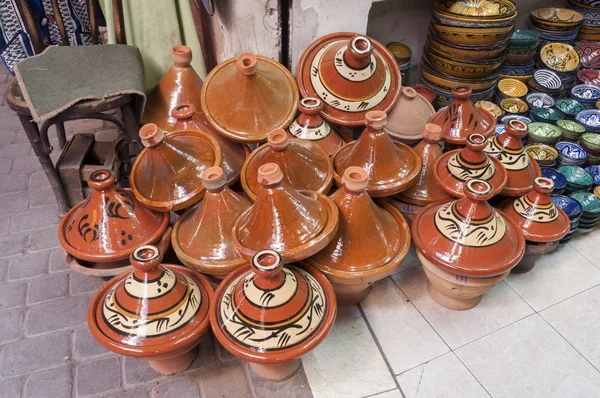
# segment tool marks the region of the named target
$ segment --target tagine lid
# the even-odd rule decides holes
[[[383,129],[393,137],[403,140],[412,141],[421,140],[424,127],[435,113],[435,110],[428,100],[421,95],[417,93],[415,89],[411,87],[403,87],[401,91],[402,93],[398,101],[392,110],[388,115],[387,123]]]
[[[549,195],[554,188],[554,183],[550,178],[539,177],[534,180],[534,189],[525,195],[515,199],[508,199],[501,204],[500,208],[506,217],[515,221],[523,233],[527,241],[538,242],[553,242],[558,240],[565,236],[570,230],[570,220],[563,210],[555,206]]]
[[[452,144],[465,145],[467,138],[470,134],[480,134],[488,137],[494,133],[496,125],[496,119],[491,113],[483,109],[475,107],[469,97],[473,91],[467,86],[461,86],[459,85],[452,90],[453,99],[449,106],[441,109],[431,118],[430,122],[441,126],[443,130],[442,139],[446,142]]]
[[[201,199],[205,190],[200,177],[205,168],[222,165],[222,155],[217,141],[208,134],[193,130],[183,130],[167,134],[154,124],[147,124],[142,127],[139,132],[142,143],[145,147],[140,153],[133,164],[130,176],[130,182],[134,193],[137,199],[152,209],[160,211],[174,211],[187,208]]]
[[[333,179],[333,165],[327,153],[315,142],[290,138],[284,130],[276,130],[268,134],[268,142],[252,152],[242,169],[241,180],[244,191],[251,200],[255,200],[260,185],[258,178],[258,171],[261,166],[267,163],[277,163],[283,174],[283,180],[292,188],[296,190],[304,190],[322,193],[326,194],[331,186]]]
[[[296,73],[301,97],[318,97],[325,103],[322,118],[332,123],[347,126],[361,126],[368,111],[379,110],[387,113],[391,110],[400,95],[401,79],[399,68],[392,54],[380,43],[366,36],[348,32],[340,32],[324,36],[311,43],[301,56]]]
[[[474,179],[481,179],[489,182],[492,186],[492,192],[494,196],[500,193],[504,188],[507,182],[507,173],[501,162],[497,159],[487,155],[484,151],[487,144],[487,138],[480,134],[472,134],[467,137],[466,147],[445,153],[436,163],[434,170],[434,176],[439,185],[449,194],[455,197],[460,198],[464,196],[464,188],[467,181]]]
[[[193,348],[209,327],[209,310],[213,295],[213,289],[205,277],[185,267],[161,264],[162,254],[156,246],[140,246],[131,253],[131,263],[134,270],[116,277],[105,284],[93,298],[88,311],[88,325],[93,336],[103,345],[113,351],[126,355],[138,357],[150,357]]]
[[[427,260],[453,274],[470,277],[490,277],[506,273],[521,260],[525,249],[525,239],[517,224],[489,205],[487,201],[492,197],[493,189],[489,182],[477,179],[468,181],[465,185],[465,197],[457,200],[430,205],[417,214],[412,224],[412,238],[417,249]]]
[[[332,286],[323,274],[313,268],[296,265],[284,266],[283,257],[276,251],[268,249],[259,251],[251,260],[250,265],[241,267],[228,276],[218,287],[210,313],[212,329],[219,342],[230,352],[243,359],[253,362],[273,363],[289,361],[300,357],[314,348],[325,338],[333,325],[337,312],[336,298]]]
[[[258,142],[266,140],[268,133],[274,130],[287,128],[294,119],[299,98],[297,84],[292,74],[281,64],[270,58],[246,52],[225,61],[215,67],[207,76],[202,89],[201,100],[202,109],[211,125],[224,136],[232,140],[240,142]]]
[[[100,170],[91,174],[88,178],[88,186],[93,190],[88,198],[74,206],[62,219],[58,230],[59,240],[64,249],[75,258],[86,261],[95,262],[109,262],[127,259],[133,250],[140,245],[150,244],[158,242],[168,227],[169,219],[168,214],[157,213],[151,210],[138,201],[130,190],[120,188],[115,186],[115,175],[107,170]]]

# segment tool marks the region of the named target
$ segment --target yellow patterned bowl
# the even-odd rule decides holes
[[[465,59],[478,60],[485,60],[497,58],[503,53],[508,43],[504,43],[497,46],[490,47],[490,49],[470,49],[457,47],[447,43],[445,43],[438,39],[434,31],[432,31],[427,40],[427,46],[432,48],[449,56]]]
[[[432,66],[441,73],[458,78],[474,79],[483,78],[490,75],[499,69],[502,64],[503,60],[502,58],[486,61],[469,61],[453,57],[449,57],[432,48],[425,47],[425,54]]]
[[[459,0],[452,4],[449,10],[452,13],[461,15],[476,16],[500,16],[500,12],[501,13],[499,4],[488,0]]]
[[[516,98],[506,98],[500,102],[500,106],[502,110],[509,114],[521,114],[526,113],[529,109],[528,104],[524,101],[520,99]]]
[[[446,91],[450,91],[454,88],[461,85],[468,84],[475,93],[484,91],[489,89],[497,83],[497,78],[487,78],[483,80],[470,80],[466,83],[465,79],[460,79],[450,76],[442,76],[439,72],[430,70],[422,65],[420,69],[421,75],[428,83],[438,88],[440,88]]]
[[[504,111],[497,105],[492,102],[488,101],[480,101],[476,103],[475,102],[475,107],[483,109],[491,113],[497,118],[498,118],[504,115]]]
[[[514,79],[522,82],[525,83],[531,78],[532,78],[532,75],[515,76],[511,75],[498,74],[498,78],[501,79]]]
[[[569,72],[578,68],[580,63],[580,57],[572,46],[567,44],[556,42],[545,44],[540,51],[540,58],[543,64],[550,69],[559,72]]]
[[[434,11],[444,14],[451,15],[457,17],[464,21],[478,21],[496,20],[513,16],[516,16],[517,10],[516,4],[511,0],[436,0],[433,5]]]
[[[583,22],[583,15],[576,11],[564,8],[545,7],[543,8],[539,8],[532,10],[530,14],[532,22],[535,26],[545,29],[554,30],[558,28],[574,28]]]
[[[438,24],[433,24],[433,28],[441,39],[451,44],[462,45],[486,45],[496,43],[504,40],[512,34],[513,26],[500,27],[494,28],[469,28],[453,26],[449,26]]]
[[[524,97],[528,92],[528,88],[526,84],[518,80],[511,78],[507,78],[499,81],[497,86],[499,94],[504,98],[516,97],[517,98]]]
[[[533,144],[525,147],[525,152],[534,158],[540,164],[544,165],[548,164],[552,164],[558,157],[558,151],[553,147],[548,145],[542,144]]]
[[[595,187],[593,191],[593,193],[596,197],[600,198],[600,185],[596,187]]]

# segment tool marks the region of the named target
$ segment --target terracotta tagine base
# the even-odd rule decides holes
[[[526,248],[524,256],[517,266],[512,269],[511,272],[517,274],[521,274],[529,272],[534,268],[536,264],[538,259],[543,255],[551,252],[558,248],[560,242],[558,241],[543,243],[529,242],[528,240],[526,243]]]
[[[251,370],[262,379],[272,382],[280,382],[288,379],[296,373],[302,364],[301,358],[281,363],[265,364],[250,362],[249,365]]]
[[[156,371],[161,374],[166,375],[171,375],[175,374],[180,373],[186,370],[191,366],[198,354],[198,345],[192,349],[180,355],[170,358],[159,360],[148,360],[149,365]]]

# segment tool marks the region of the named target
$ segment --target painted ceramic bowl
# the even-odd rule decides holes
[[[584,169],[594,178],[594,185],[600,185],[600,165],[592,165],[594,166],[589,166]]]
[[[525,151],[532,157],[537,161],[540,166],[546,166],[554,163],[558,157],[558,151],[554,147],[544,144],[533,144],[525,147]]]
[[[567,179],[567,189],[573,191],[584,190],[589,190],[593,184],[594,178],[586,171],[582,168],[577,166],[570,165],[558,167],[558,171]]]
[[[529,124],[528,125],[528,136],[531,141],[539,143],[552,144],[560,139],[562,135],[562,131],[558,127],[554,125],[549,123],[539,122],[534,122]]]
[[[589,68],[596,69],[600,68],[600,44],[592,42],[584,42],[577,45],[575,49],[579,55],[581,63],[584,68]]]
[[[506,52],[505,59],[503,67],[518,66],[522,67],[530,63],[530,62],[534,62],[534,58],[536,54],[536,50],[534,49],[530,51],[522,51],[524,52],[518,51],[519,52],[509,50]],[[520,75],[525,75],[526,73],[521,72]],[[500,71],[503,71],[502,67]]]
[[[550,70],[545,69],[541,69],[536,71],[533,75],[533,79],[535,83],[542,87],[546,89],[553,90],[560,90],[562,87],[562,82],[559,76],[554,72]]]
[[[581,24],[583,20],[583,16],[579,13],[570,9],[562,8],[547,7],[545,8],[538,8],[531,11],[530,16],[532,21],[536,26],[545,27],[551,29],[572,28]]]
[[[570,197],[578,201],[583,207],[582,220],[580,220],[580,226],[583,219],[587,216],[588,219],[595,221],[597,226],[597,221],[600,220],[600,203],[600,199],[590,192],[579,191],[571,194]]]
[[[539,108],[550,108],[555,105],[554,99],[550,96],[546,94],[542,93],[531,93],[526,96],[526,101],[529,105],[530,109]]]
[[[443,54],[432,48],[425,47],[425,55],[433,67],[442,73],[459,78],[476,79],[486,77],[498,69],[502,65],[503,59],[499,58],[491,60],[481,60],[473,61],[466,59],[461,59]]]
[[[500,102],[500,106],[502,110],[503,110],[508,114],[521,114],[525,113],[530,109],[526,102],[520,99],[516,98],[506,98]]]
[[[598,100],[595,104],[596,109],[600,109],[600,100]]]
[[[437,14],[447,15],[462,23],[460,26],[478,26],[482,23],[491,23],[491,26],[498,26],[506,20],[512,21],[517,16],[517,8],[515,3],[510,0],[463,0],[459,1],[453,0],[436,0],[433,5],[434,10]]]
[[[571,89],[570,96],[575,99],[585,104],[595,104],[600,98],[600,87],[590,84],[581,84],[575,86]]]
[[[535,70],[535,61],[524,62],[518,61],[519,63],[518,65],[514,65],[510,64],[505,58],[504,64],[499,68],[498,73],[501,75],[517,76],[519,77],[528,76],[533,74]]]
[[[585,131],[585,127],[578,123],[574,121],[568,120],[557,120],[556,124],[562,131],[564,137],[568,139],[575,140],[579,138]]]
[[[563,98],[556,101],[554,105],[555,108],[565,114],[574,117],[580,112],[586,109],[584,105],[574,99],[568,98]]]
[[[587,156],[587,152],[579,145],[575,143],[562,141],[555,144],[555,147],[559,153],[559,157],[562,159],[566,159],[576,161],[576,162],[585,160]]]
[[[501,96],[505,98],[514,97],[519,98],[524,96],[528,93],[528,89],[526,85],[520,81],[513,79],[503,79],[498,82],[497,88]]]
[[[394,57],[399,65],[410,61],[412,54],[412,50],[406,44],[399,42],[389,42],[386,47]]]
[[[575,118],[577,122],[578,122],[585,127],[587,131],[595,133],[600,133],[600,110],[594,109],[590,109],[581,112],[577,114]]]
[[[504,124],[509,122],[511,120],[517,120],[527,125],[533,122],[532,121],[529,117],[528,117],[520,115],[504,115],[500,120],[500,122]]]
[[[578,68],[580,63],[579,56],[573,47],[567,44],[556,42],[546,44],[540,51],[540,60],[549,69],[560,72],[569,72]]]
[[[560,111],[550,108],[536,108],[531,111],[531,115],[532,119],[538,122],[550,123],[554,124],[558,120],[564,119],[565,115]]]
[[[532,30],[518,29],[512,34],[509,45],[510,49],[533,48],[537,47],[539,40],[539,34]]]
[[[600,184],[599,186],[595,187],[593,191],[594,195],[596,195],[596,197],[600,198]]]
[[[577,76],[580,82],[584,84],[591,84],[596,86],[600,86],[600,71],[599,71],[595,69],[583,69],[578,72]]]
[[[559,194],[561,193],[566,189],[567,181],[563,175],[556,170],[551,168],[542,168],[541,172],[543,177],[548,178],[552,180],[554,184],[554,188],[551,194]]]
[[[493,114],[496,118],[498,118],[504,115],[504,111],[497,105],[492,102],[488,101],[480,101],[476,103],[475,102],[475,106],[479,108],[484,109],[489,112]]]
[[[461,79],[442,73],[432,66],[427,57],[422,57],[420,71],[423,82],[428,83],[442,90],[450,91],[460,85],[468,84],[475,94],[494,88],[498,80],[497,76],[493,75],[479,79]]]
[[[513,27],[511,26],[492,28],[469,28],[443,25],[435,23],[434,22],[433,27],[442,40],[452,44],[461,45],[479,45],[492,44],[510,37]]]
[[[600,134],[592,133],[586,133],[581,136],[581,140],[585,145],[593,150],[600,151]]]
[[[475,60],[482,60],[498,58],[505,50],[508,42],[507,38],[503,41],[489,45],[479,46],[464,46],[452,44],[442,40],[432,27],[430,28],[427,41],[427,45],[450,56],[455,56],[461,58]]]

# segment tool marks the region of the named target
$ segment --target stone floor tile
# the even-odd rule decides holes
[[[5,277],[7,273],[8,267],[8,260],[6,259],[0,259],[0,281],[4,281]]]
[[[120,364],[118,357],[112,357],[93,361],[85,361],[78,366],[76,372],[76,389],[78,396],[82,397],[92,395],[109,392],[120,388],[121,384]]]
[[[7,236],[0,238],[0,257],[7,257],[16,255],[21,254],[26,250],[28,235],[24,234],[12,234]]]
[[[11,174],[0,177],[0,194],[12,193],[26,190],[27,188],[28,177],[27,174]]]
[[[89,358],[110,353],[108,350],[98,343],[94,337],[91,334],[88,328],[79,329],[74,333],[73,342],[73,354],[74,358],[80,360]]]
[[[576,235],[569,241],[568,245],[572,247],[586,258],[591,262],[598,267],[600,267],[600,256],[597,255],[597,249],[600,245],[600,233],[591,232],[593,233],[589,233],[580,235]]]
[[[17,131],[13,130],[7,130],[2,128],[4,127],[0,127],[3,130],[0,130],[0,147],[1,147],[14,143],[16,140],[17,135]]]
[[[28,191],[28,196],[29,206],[33,208],[42,206],[46,205],[55,204],[56,202],[52,189],[49,187],[47,187]]]
[[[42,302],[53,300],[68,296],[68,273],[57,273],[55,274],[51,274],[31,279],[28,291],[28,304],[36,304]]]
[[[146,383],[159,380],[165,378],[165,377],[151,368],[147,361],[127,356],[123,357],[124,365],[124,382],[127,387]]]
[[[400,265],[393,273],[394,274],[402,272],[406,270],[420,265],[420,261],[417,256],[415,246],[411,243],[410,247],[406,256],[403,261]]]
[[[62,332],[49,335],[25,339],[5,346],[0,355],[0,377],[7,377],[23,375],[57,366],[70,362],[70,332]]]
[[[219,361],[224,362],[236,361],[238,357],[236,357],[228,351],[218,342],[217,342],[215,338],[216,351],[217,357]]]
[[[11,380],[0,382],[0,398],[15,398],[21,396],[21,381],[18,379],[11,379]]]
[[[235,398],[253,397],[249,387],[243,370],[240,364],[236,363],[217,363],[214,366],[203,372],[200,378],[200,386],[203,397],[237,397]],[[227,375],[226,379],[223,375]]]
[[[25,278],[29,278],[46,274],[48,271],[49,255],[45,252],[40,252],[38,253],[28,253],[16,258],[12,259],[9,263],[8,280],[16,280]]]
[[[39,171],[43,169],[38,158],[34,155],[29,155],[31,156],[22,157],[14,159],[12,167],[12,173],[29,173],[35,171]]]
[[[48,179],[43,171],[39,171],[32,173],[29,179],[29,188],[32,189],[44,187],[49,187],[50,185]]]
[[[13,216],[11,220],[11,232],[18,232],[39,229],[45,227],[58,225],[60,220],[57,214],[57,209],[56,205],[50,205],[18,213]]]
[[[51,332],[76,326],[84,325],[86,323],[88,306],[90,301],[90,296],[86,295],[82,295],[51,302],[30,307],[28,311],[27,334],[32,335]]]
[[[111,142],[118,138],[120,134],[119,130],[115,128],[110,128],[112,129],[100,130],[95,133],[95,140],[98,141],[107,142]]]
[[[104,282],[100,280],[75,272],[70,273],[70,290],[72,295],[76,295],[86,293],[91,293],[96,291],[102,286]]]
[[[161,397],[199,397],[199,392],[196,377],[184,377],[174,380],[165,382],[156,386],[152,390],[152,396]],[[220,393],[218,394],[224,397],[228,396]],[[217,395],[204,395],[208,397]],[[230,395],[233,397],[238,397],[238,395]],[[223,389],[221,385],[221,390]]]
[[[3,146],[0,150],[0,159],[13,159],[22,158],[28,156],[32,151],[31,145],[27,142],[28,143],[19,143],[11,144]]]
[[[64,261],[62,253],[62,249],[58,249],[52,250],[50,256],[50,272],[54,272],[68,270],[70,269],[68,265]]]
[[[71,370],[70,366],[68,366],[32,375],[26,381],[24,398],[52,398],[71,397],[73,384]]]
[[[29,141],[28,137],[24,129],[20,129],[16,131],[16,142],[29,142]]]
[[[21,192],[9,193],[0,195],[0,214],[4,214],[11,215],[14,213],[21,212],[27,209],[28,205],[28,194],[25,190]]]
[[[113,398],[148,398],[149,396],[148,392],[144,389],[135,389],[137,390],[124,391],[126,392],[119,393],[115,395],[111,395],[108,397]],[[178,398],[185,398],[183,397],[175,397]],[[154,395],[151,396],[154,397]]]
[[[7,130],[12,130],[14,131],[20,128],[22,128],[22,123],[21,123],[19,118],[15,115],[16,116],[2,118],[1,128]]]
[[[18,282],[12,282],[0,284],[0,310],[10,309],[16,307],[24,306],[26,301],[27,287],[27,283],[23,281]]]
[[[397,389],[393,389],[393,390],[386,391],[375,395],[369,396],[369,398],[404,398],[401,392]]]
[[[11,216],[10,215],[6,215],[4,216],[0,216],[0,236],[5,236],[9,234],[10,224],[10,220]]]
[[[370,294],[360,305],[393,371],[396,375],[448,352],[449,348],[389,277],[373,285]]]
[[[0,160],[0,175],[6,175],[10,173],[12,169],[13,161],[9,159],[2,159],[4,160]]]
[[[297,373],[287,380],[280,382],[272,382],[266,381],[258,377],[255,373],[250,370],[247,361],[244,365],[251,381],[251,386],[256,397],[265,398],[313,398],[303,367],[300,367]]]
[[[30,232],[28,245],[29,251],[35,252],[36,251],[41,251],[59,247],[60,245],[57,232],[57,226],[51,226],[49,227],[35,230]]]
[[[23,309],[15,309],[17,310],[0,311],[0,344],[5,344],[19,339],[22,333],[25,310]]]
[[[202,339],[198,347],[198,352],[197,356],[192,364],[189,369],[190,371],[195,370],[203,370],[213,366],[216,361],[215,350],[213,343],[213,340],[217,340],[212,336],[212,332],[208,332]]]

